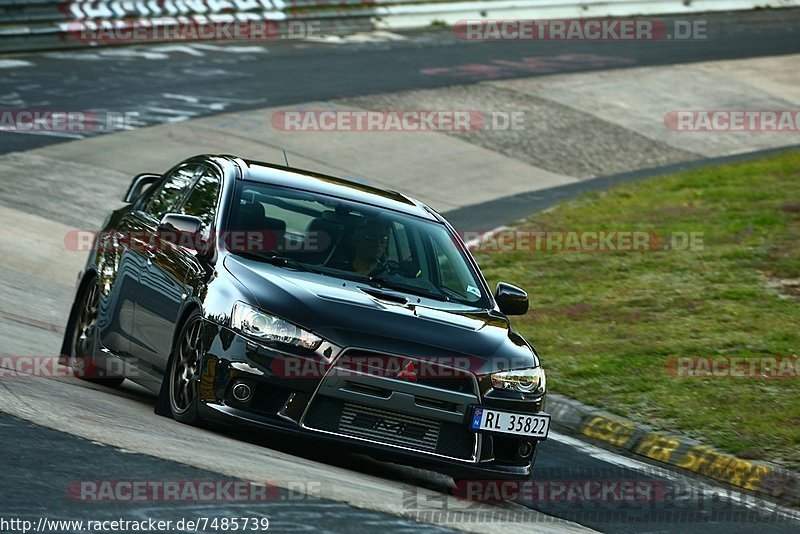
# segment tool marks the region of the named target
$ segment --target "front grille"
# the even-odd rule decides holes
[[[389,412],[383,410],[345,402],[338,429],[341,433],[430,452],[435,452],[440,432],[440,422]]]
[[[319,397],[311,404],[304,423],[309,428],[322,430],[342,435],[360,438],[383,444],[399,446],[414,450],[467,460],[472,459],[475,440],[475,434],[469,431],[465,425],[443,422],[385,410],[378,408],[327,397]]]
[[[390,379],[415,383],[440,389],[462,393],[477,393],[473,376],[470,372],[437,363],[435,359],[420,359],[355,350],[349,350],[337,361],[336,366],[346,369],[359,371],[372,375]],[[403,372],[410,366],[412,373]],[[408,376],[413,373],[413,377]]]
[[[455,458],[466,459],[472,458],[476,434],[470,431],[466,426],[448,422],[443,422],[441,426],[436,452],[441,455]]]
[[[454,391],[461,393],[473,393],[475,389],[472,380],[469,376],[465,375],[462,377],[443,377],[439,376],[429,377],[421,377],[417,379],[416,383],[422,384],[427,386]]]
[[[338,432],[339,423],[342,413],[344,402],[337,399],[321,398],[312,403],[305,418],[304,424],[310,428],[322,430],[330,432]]]

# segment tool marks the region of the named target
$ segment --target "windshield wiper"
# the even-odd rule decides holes
[[[451,299],[446,295],[425,290],[425,289],[405,285],[388,278],[380,276],[372,276],[368,279],[369,283],[375,287],[395,290],[428,298],[445,302],[449,302]]]
[[[322,274],[322,272],[312,268],[303,263],[291,258],[277,254],[266,254],[250,253],[253,255],[259,260],[274,265],[313,273]]]

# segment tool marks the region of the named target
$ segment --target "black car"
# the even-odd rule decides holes
[[[125,206],[112,212],[96,238],[72,306],[61,355],[85,379],[114,387],[127,377],[158,394],[156,412],[189,424],[212,422],[288,431],[323,442],[337,442],[382,459],[434,469],[458,478],[522,478],[530,476],[537,443],[547,438],[550,420],[544,410],[545,376],[535,350],[511,326],[506,316],[527,312],[527,294],[522,290],[501,282],[493,295],[463,241],[443,217],[427,206],[402,194],[311,172],[226,156],[199,156],[182,162],[164,175],[137,175],[124,198]]]

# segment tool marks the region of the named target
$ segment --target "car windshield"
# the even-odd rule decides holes
[[[242,180],[237,187],[237,197],[228,220],[228,241],[226,245],[230,252],[278,265],[285,268],[306,270],[367,283],[381,290],[406,292],[413,295],[485,308],[489,304],[477,274],[455,242],[452,233],[441,223],[369,205],[315,193]]]

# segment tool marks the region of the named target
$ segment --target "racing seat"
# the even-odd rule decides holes
[[[243,202],[238,207],[234,229],[239,233],[245,233],[246,240],[237,235],[237,243],[245,244],[246,250],[253,252],[279,250],[283,248],[286,229],[286,222],[279,219],[265,216],[264,206],[258,202],[247,203]]]
[[[309,242],[307,249],[305,260],[309,263],[317,265],[325,265],[328,261],[334,251],[335,247],[339,241],[344,227],[342,224],[325,219],[324,215],[311,220],[306,229],[306,235]]]

